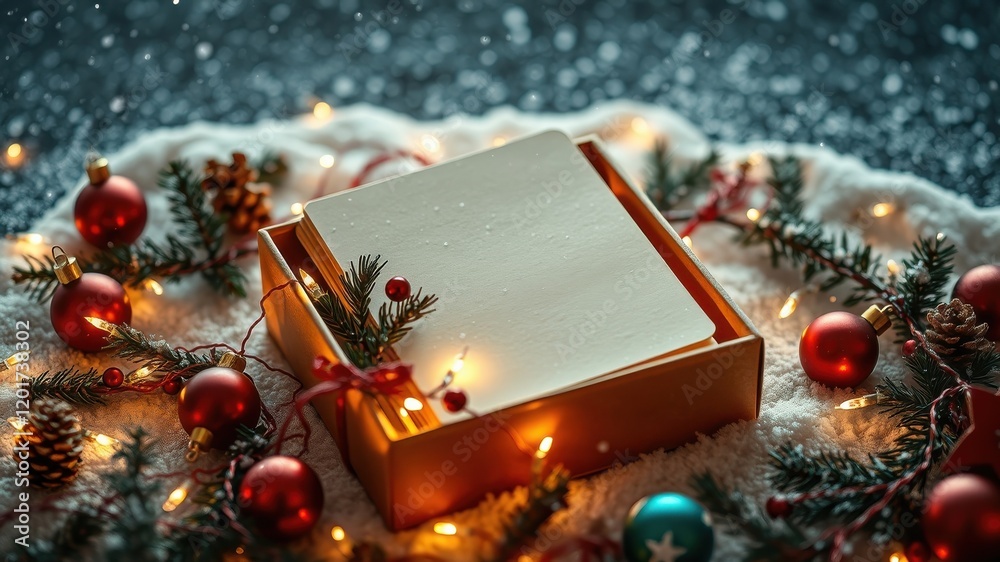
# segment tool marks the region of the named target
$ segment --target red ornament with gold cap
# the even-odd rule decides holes
[[[831,312],[816,319],[803,331],[799,348],[800,363],[810,379],[825,385],[835,387],[854,387],[862,383],[872,372],[878,360],[879,352],[878,336],[889,328],[891,321],[885,313],[888,307],[881,309],[874,304],[860,316],[842,311]]]
[[[132,310],[128,295],[119,282],[107,275],[91,272],[83,273],[76,259],[67,255],[61,247],[55,246],[52,250],[55,277],[60,281],[53,294],[50,309],[50,318],[57,335],[71,347],[88,352],[101,350],[107,343],[105,339],[107,332],[88,321],[87,317],[106,321],[115,325],[131,322]]]
[[[219,360],[217,364],[194,375],[183,387],[178,398],[178,413],[181,424],[190,437],[186,458],[190,461],[196,460],[200,453],[215,448],[224,449],[236,441],[240,426],[245,426],[252,429],[256,426],[262,410],[260,396],[252,380],[243,371],[247,365],[244,358],[232,352],[226,352]]]
[[[312,468],[296,457],[277,455],[261,459],[248,470],[241,482],[237,498],[242,512],[252,518],[259,533],[271,539],[282,541],[292,540],[309,533],[318,521],[323,511],[324,495],[320,478]]]
[[[136,241],[142,233],[147,221],[147,206],[142,192],[133,181],[123,176],[111,175],[108,160],[97,154],[90,154],[86,163],[86,170],[90,183],[81,190],[76,199],[74,210],[74,221],[77,229],[85,240],[101,248],[129,245]]]

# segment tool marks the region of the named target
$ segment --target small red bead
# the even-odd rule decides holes
[[[453,413],[456,413],[464,409],[468,400],[466,393],[461,390],[456,389],[446,391],[442,398],[442,402],[446,410]]]
[[[385,287],[385,293],[388,298],[395,302],[399,302],[405,300],[410,297],[411,291],[411,287],[409,281],[403,277],[397,276],[388,280]]]
[[[792,507],[788,501],[782,498],[772,497],[766,501],[766,510],[769,516],[773,519],[782,519],[791,513]]]
[[[181,389],[181,385],[180,380],[176,378],[173,378],[166,381],[162,384],[162,388],[163,392],[169,395],[176,395]]]
[[[902,346],[902,354],[908,357],[912,355],[916,352],[917,346],[917,341],[910,339],[905,342]]]
[[[112,367],[105,370],[102,377],[103,384],[108,387],[116,388],[122,385],[124,381],[124,373],[118,368]]]
[[[928,547],[922,542],[917,541],[910,544],[905,548],[905,552],[908,562],[929,562],[930,558]]]

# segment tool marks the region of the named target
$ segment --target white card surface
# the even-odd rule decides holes
[[[424,392],[438,385],[457,354],[467,345],[469,354],[453,385],[467,391],[470,409],[482,413],[536,399],[626,367],[708,340],[716,327],[688,293],[573,142],[562,133],[552,131],[398,177],[307,203],[305,214],[344,270],[363,254],[379,254],[388,262],[374,295],[373,312],[385,301],[384,281],[396,275],[406,277],[414,288],[440,296],[435,311],[420,321],[395,349],[402,359],[413,364],[415,381]],[[435,399],[430,403],[443,423],[467,416],[447,413]]]

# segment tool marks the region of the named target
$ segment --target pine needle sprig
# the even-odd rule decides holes
[[[953,261],[958,249],[953,245],[945,242],[945,236],[933,236],[919,239],[914,244],[910,256],[901,262],[904,274],[896,286],[897,292],[909,316],[917,320],[917,326],[925,328],[925,314],[939,303],[946,301],[946,289],[953,272]],[[910,337],[909,327],[898,326],[902,340]]]
[[[54,259],[48,255],[38,257],[30,255],[24,255],[25,265],[15,265],[12,279],[15,284],[25,284],[30,298],[38,302],[49,299],[52,295],[58,282],[54,269],[55,265]]]
[[[108,344],[104,349],[111,352],[112,357],[116,357],[140,364],[151,374],[183,371],[187,374],[194,374],[216,364],[220,356],[214,351],[210,354],[198,354],[170,346],[165,340],[157,340],[126,324],[122,324],[114,327],[106,337]]]
[[[736,491],[725,491],[710,474],[702,474],[692,479],[692,485],[699,500],[706,508],[716,516],[716,521],[726,527],[739,530],[744,538],[749,541],[747,550],[743,557],[744,562],[755,562],[777,560],[792,562],[804,562],[815,559],[820,553],[814,546],[806,546],[807,538],[803,531],[795,525],[785,521],[774,521],[767,517],[743,495]]]
[[[539,473],[534,474],[528,490],[528,501],[509,516],[503,527],[501,538],[497,544],[496,555],[490,559],[496,562],[504,562],[516,558],[514,554],[532,538],[537,536],[538,532],[551,516],[565,506],[570,474],[565,468],[560,464],[543,476]]]
[[[437,301],[436,295],[423,295],[421,289],[401,302],[383,303],[373,318],[371,312],[372,294],[382,271],[387,263],[378,256],[366,255],[351,263],[350,268],[338,278],[339,291],[343,296],[343,300],[336,295],[323,291],[311,297],[319,315],[334,336],[341,340],[349,360],[358,367],[364,369],[384,362],[387,347],[399,342],[412,328],[413,323],[434,311],[433,307]]]
[[[675,171],[675,160],[672,151],[664,139],[660,138],[656,142],[654,152],[650,155],[646,181],[646,190],[651,200],[658,209],[667,210],[674,206],[685,196],[693,191],[704,189],[709,185],[708,172],[717,165],[720,155],[713,146],[708,155],[679,172]]]
[[[105,404],[105,395],[103,381],[100,373],[94,368],[83,371],[76,368],[67,368],[56,371],[46,371],[32,378],[29,387],[32,397],[49,397],[58,398],[67,402],[77,404]]]

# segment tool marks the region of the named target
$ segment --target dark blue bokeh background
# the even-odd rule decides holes
[[[360,1],[147,0],[2,0],[3,60],[0,72],[0,143],[20,142],[25,148],[25,164],[0,169],[0,232],[24,229],[80,175],[80,154],[92,144],[110,152],[149,129],[201,119],[242,123],[306,111],[318,97],[336,106],[364,101],[423,118],[437,118],[458,112],[477,113],[508,103],[529,111],[572,111],[618,97],[641,100],[673,107],[713,137],[731,142],[771,138],[820,144],[857,156],[874,166],[914,172],[985,205],[1000,205],[998,81],[1000,77],[1000,19],[995,1],[950,2],[927,0],[874,2],[765,0],[637,2],[622,0],[398,0]]]

